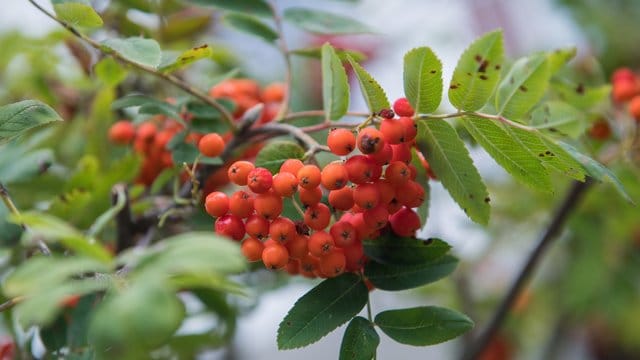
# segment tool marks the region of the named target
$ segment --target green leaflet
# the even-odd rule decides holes
[[[382,312],[376,315],[375,322],[385,334],[400,343],[417,346],[423,346],[437,344],[457,337],[471,329],[474,325],[473,321],[465,315],[456,311],[450,309],[432,306],[426,306],[415,308],[392,310]]]
[[[338,120],[346,114],[349,106],[349,86],[346,72],[340,59],[333,48],[327,42],[322,47],[322,55],[321,59],[322,73],[322,81],[323,107],[325,110],[325,118],[328,120]]]
[[[469,217],[475,222],[486,225],[489,220],[490,207],[488,201],[488,192],[464,144],[453,127],[444,120],[419,121],[419,129],[417,141],[417,145],[444,186],[452,197]]]
[[[499,86],[496,95],[496,107],[501,115],[512,120],[519,120],[541,99],[547,89],[550,76],[549,67],[546,56],[542,54],[538,54],[530,57],[521,58],[514,63],[509,72],[502,81]]]
[[[499,80],[504,59],[503,34],[501,30],[497,30],[486,34],[474,41],[464,52],[461,56],[454,71],[452,79],[450,83],[448,95],[452,105],[458,109],[466,111],[476,111],[483,107],[487,102],[493,93]]]
[[[547,169],[541,163],[538,157],[533,155],[523,144],[515,139],[505,130],[503,126],[490,119],[486,119],[475,116],[465,116],[461,122],[471,135],[487,152],[496,162],[519,181],[535,189],[546,192],[552,192],[552,186]]]
[[[315,342],[356,315],[366,304],[368,297],[368,291],[362,280],[358,275],[351,273],[346,273],[338,277],[327,279],[298,299],[292,308],[279,325],[277,340],[279,349],[292,349],[305,346]]]
[[[442,66],[441,62],[430,48],[426,47],[421,47],[410,50],[404,57],[404,70],[403,75],[405,95],[417,114],[424,113],[432,113],[437,109],[441,101],[443,88],[442,73]]]
[[[363,96],[371,113],[377,113],[381,110],[390,108],[388,99],[384,91],[377,81],[360,65],[350,57],[347,59],[353,68],[359,83]]]

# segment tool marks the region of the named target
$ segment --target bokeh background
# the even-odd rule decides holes
[[[378,80],[392,100],[402,95],[402,59],[406,51],[417,46],[430,46],[443,61],[446,84],[461,52],[476,37],[494,28],[504,28],[508,56],[514,58],[535,52],[573,45],[579,50],[572,67],[604,82],[618,66],[640,66],[640,2],[632,0],[599,1],[595,0],[424,0],[300,1],[276,0],[279,10],[295,4],[320,8],[356,17],[377,30],[377,34],[330,38],[309,36],[292,27],[284,27],[291,48],[327,42],[361,51],[369,57],[363,65]],[[640,359],[640,210],[624,202],[606,185],[597,185],[578,210],[521,299],[484,359]],[[492,193],[492,224],[486,229],[471,223],[437,183],[432,186],[430,219],[420,235],[440,237],[451,243],[462,262],[453,277],[424,288],[398,294],[376,291],[371,295],[374,310],[423,304],[447,304],[467,312],[481,328],[525,259],[568,184],[557,178],[556,195],[537,194],[515,183],[479,148],[471,153]],[[60,37],[61,29],[23,0],[3,0],[0,15],[0,104],[33,96],[67,107],[70,113],[88,99],[82,90],[90,88],[81,67],[63,44],[49,45],[46,40]],[[315,283],[298,279],[286,282],[280,277],[260,272],[243,278],[256,289],[255,297],[237,301],[241,312],[234,341],[225,348],[205,353],[202,359],[336,359],[344,327],[306,349],[278,352],[275,337],[278,324],[295,301]],[[209,78],[238,65],[246,75],[265,83],[282,79],[284,63],[275,48],[218,24],[215,13],[198,34],[187,40],[159,39],[170,45],[209,42],[220,48],[219,63],[190,73],[193,81],[205,87]],[[294,59],[294,109],[317,108],[320,100],[318,66],[313,60]],[[453,359],[465,345],[464,338],[424,349],[399,345],[382,336],[378,359],[430,358]],[[640,202],[637,165],[622,161],[612,164],[633,198]],[[126,13],[128,22],[152,28],[159,25],[157,17],[138,11]],[[194,331],[215,324],[215,319],[204,318],[184,325],[182,331]],[[62,162],[74,162],[71,145],[56,151]],[[366,107],[355,90],[351,109],[360,111]],[[91,1],[99,11],[113,5],[108,0]],[[158,97],[170,94],[171,89],[156,89]],[[453,110],[444,100],[441,111]],[[99,32],[97,38],[109,36]]]

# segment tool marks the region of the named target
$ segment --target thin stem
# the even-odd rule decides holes
[[[503,123],[509,126],[515,127],[523,130],[530,131],[534,131],[537,129],[510,120],[503,116],[499,115],[495,115],[483,113],[472,111],[463,111],[459,112],[446,114],[418,114],[415,118],[419,120],[426,120],[443,119],[460,117],[465,116],[474,116],[491,120],[495,120]]]
[[[23,296],[19,296],[8,300],[0,305],[0,312],[3,312],[10,309],[14,306],[23,301],[26,298]]]
[[[172,84],[219,111],[221,115],[221,119],[225,122],[232,132],[236,133],[237,129],[232,116],[227,109],[214,99],[210,97],[204,92],[192,86],[183,80],[173,75],[161,72],[154,68],[132,61],[121,55],[121,54],[106,47],[89,37],[81,33],[74,27],[65,21],[61,20],[38,4],[35,0],[27,0],[44,14],[59,24],[70,32],[75,36],[99,51],[112,57],[137,69],[150,74]]]
[[[590,187],[593,181],[588,179],[584,182],[574,182],[571,188],[563,201],[556,211],[551,222],[537,244],[535,248],[529,256],[521,270],[498,307],[492,318],[481,334],[463,355],[461,359],[466,360],[472,360],[477,358],[486,348],[507,317],[509,311],[534,272],[549,247],[563,228],[569,216],[579,203],[582,197]]]
[[[301,128],[302,132],[308,133],[320,131],[325,130],[329,128],[354,128],[360,125],[356,123],[340,122],[324,122],[319,124],[309,126]]]
[[[293,205],[300,215],[304,218],[305,213],[301,206],[300,205],[294,197],[291,197]]]
[[[284,119],[289,111],[291,97],[292,81],[293,83],[292,74],[292,65],[291,58],[284,35],[282,19],[274,4],[268,3],[271,10],[276,30],[279,38],[278,45],[285,62],[285,90],[283,100],[275,119]]]
[[[19,211],[12,199],[8,191],[4,185],[0,182],[0,197],[7,208],[11,214],[18,216],[21,215]],[[39,237],[36,239],[36,243],[41,253],[48,256],[52,254],[46,243]],[[25,232],[29,230],[25,224],[21,223],[20,225]]]

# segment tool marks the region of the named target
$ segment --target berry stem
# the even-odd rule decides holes
[[[237,127],[233,120],[233,117],[225,107],[201,90],[194,87],[188,83],[174,75],[161,72],[155,68],[132,61],[123,56],[119,53],[104,46],[90,37],[82,33],[70,24],[60,19],[45,9],[34,0],[28,0],[30,3],[45,15],[59,24],[78,38],[104,54],[109,55],[121,62],[125,63],[132,67],[152,75],[172,84],[219,111],[222,119],[233,133],[237,132]]]
[[[17,296],[19,297],[12,298],[0,304],[0,312],[13,308],[16,305],[24,300],[26,298],[23,296]]]
[[[13,201],[8,191],[4,185],[0,181],[0,197],[10,213],[16,216],[20,216],[20,212]],[[36,242],[39,249],[43,254],[48,256],[51,255],[51,251],[45,243],[41,238],[37,238]],[[20,225],[24,231],[30,231],[25,224],[21,223]]]

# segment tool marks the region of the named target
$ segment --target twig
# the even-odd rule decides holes
[[[445,119],[466,116],[474,116],[486,119],[499,121],[509,126],[519,128],[523,130],[530,131],[535,131],[536,129],[513,121],[503,116],[499,115],[494,115],[472,111],[460,111],[460,112],[445,114],[418,114],[415,119],[424,120]]]
[[[0,181],[0,197],[10,213],[16,216],[20,216],[20,212],[13,201],[8,191],[4,185]],[[41,253],[47,256],[51,255],[51,251],[46,244],[40,237],[36,238],[36,243]],[[21,223],[20,225],[24,231],[29,231],[25,224]]]
[[[124,250],[133,246],[134,246],[134,232],[135,226],[132,220],[128,192],[125,184],[115,184],[112,189],[112,204],[115,206],[123,195],[124,197],[124,204],[115,216],[117,240],[116,243],[116,253],[119,253]]]
[[[156,69],[130,60],[123,56],[118,52],[104,46],[90,37],[83,34],[70,24],[58,18],[38,4],[35,0],[27,0],[44,14],[62,26],[74,35],[102,53],[109,55],[118,60],[131,66],[168,82],[188,93],[220,112],[221,118],[227,125],[234,134],[238,130],[233,120],[233,117],[225,107],[202,91],[192,86],[183,80],[173,75],[160,72]]]
[[[492,318],[481,334],[467,350],[460,359],[467,360],[472,360],[477,358],[485,349],[506,318],[515,301],[540,262],[547,249],[562,229],[569,216],[578,204],[580,200],[594,181],[588,178],[585,182],[574,182],[571,188],[563,201],[556,211],[551,222],[516,278],[498,307]]]
[[[23,296],[19,296],[8,300],[0,305],[0,312],[3,312],[11,308],[21,302],[25,299]]]

